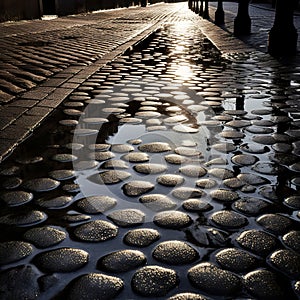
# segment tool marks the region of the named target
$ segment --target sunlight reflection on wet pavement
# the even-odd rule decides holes
[[[191,294],[171,299],[245,299],[250,297],[280,299],[285,295],[296,298],[299,288],[300,260],[299,253],[299,103],[300,85],[284,67],[257,52],[221,57],[219,53],[192,22],[182,21],[174,25],[170,24],[158,31],[131,52],[124,54],[94,74],[73,93],[48,125],[43,127],[34,147],[29,142],[1,166],[1,213],[0,220],[2,235],[0,247],[2,271],[0,275],[1,291],[6,299],[19,298],[25,294],[28,298],[109,299],[138,299],[144,297],[167,297],[186,292]],[[6,283],[7,276],[13,276],[13,283]],[[10,284],[15,286],[18,292],[7,288]]]

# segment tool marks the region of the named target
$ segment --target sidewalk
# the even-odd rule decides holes
[[[243,41],[248,44],[260,51],[267,52],[268,33],[272,27],[274,22],[275,13],[275,9],[271,9],[271,5],[263,4],[249,4],[249,15],[252,22],[251,35],[242,37]],[[225,13],[225,24],[223,28],[229,32],[233,33],[234,22],[234,18],[236,17],[238,8],[238,4],[233,2],[224,2],[223,6]],[[295,12],[294,17],[294,23],[299,35],[300,31],[300,14]],[[214,21],[214,14],[217,6],[216,2],[210,2],[210,18]],[[300,38],[298,38],[298,56],[299,58],[300,46]]]
[[[287,299],[296,300],[300,298],[300,235],[299,161],[300,149],[300,73],[297,65],[286,65],[235,38],[229,33],[191,12],[185,2],[63,18],[43,23],[39,21],[3,25],[7,30],[0,42],[8,70],[16,74],[15,81],[25,77],[38,85],[31,87],[27,80],[27,90],[2,103],[1,112],[10,123],[1,132],[1,147],[6,151],[17,145],[16,149],[0,165],[0,299],[78,300],[85,299],[116,299],[123,300],[166,299],[170,300],[189,299],[223,300],[228,299]]]
[[[145,36],[149,34],[175,13],[178,9],[177,5],[161,6],[154,5],[146,9],[138,8],[131,8],[127,10],[106,11],[93,14],[72,16],[46,21],[38,20],[0,24],[0,59],[1,63],[0,80],[0,121],[0,153],[4,157],[29,134],[77,87],[88,78],[91,74]]]

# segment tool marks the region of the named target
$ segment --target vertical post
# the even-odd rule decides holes
[[[248,10],[249,10],[249,4],[250,0],[239,0],[238,7],[238,13],[234,21],[234,35],[238,36],[243,35],[249,35],[251,32],[251,21]]]
[[[203,18],[205,19],[209,19],[209,7],[208,0],[205,0],[205,6],[203,14]]]
[[[199,14],[199,0],[196,0],[195,8],[194,12],[197,14]]]
[[[188,0],[188,5],[189,9],[192,9],[192,5],[193,1],[192,0]]]
[[[203,16],[204,11],[203,2],[205,0],[200,0],[200,4],[199,13],[200,16]]]
[[[294,25],[293,15],[298,1],[297,0],[289,1],[281,0],[277,0],[276,5],[276,10],[274,24],[269,33],[268,47],[268,51],[271,55],[278,56],[292,55],[296,54],[297,50],[297,42],[298,36],[297,31]]]
[[[223,0],[218,0],[218,4],[217,9],[215,13],[215,24],[218,25],[224,25],[225,21],[224,20],[224,15],[223,4]]]
[[[147,0],[141,0],[141,7],[146,7],[147,5]]]

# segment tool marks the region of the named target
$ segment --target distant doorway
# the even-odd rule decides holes
[[[56,15],[56,11],[55,0],[44,0],[42,1],[43,5],[43,15]]]

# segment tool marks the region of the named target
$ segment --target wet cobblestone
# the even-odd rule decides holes
[[[41,129],[34,142],[28,141],[0,166],[1,182],[10,184],[1,185],[1,210],[0,214],[1,238],[0,248],[5,255],[1,256],[0,287],[4,299],[20,298],[24,294],[27,298],[55,299],[113,299],[141,299],[145,297],[171,299],[281,299],[284,292],[291,300],[299,296],[299,226],[298,141],[298,108],[293,101],[299,96],[299,83],[283,66],[258,52],[236,53],[224,57],[206,38],[197,24],[188,19],[186,10],[174,16],[177,21],[164,26],[141,44],[99,69],[66,99],[67,106],[60,107],[47,126]],[[6,277],[14,278],[8,283]],[[8,256],[7,249],[13,250]]]

